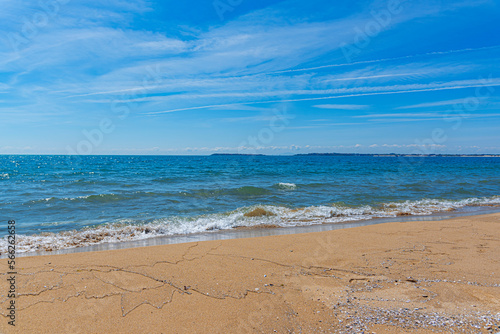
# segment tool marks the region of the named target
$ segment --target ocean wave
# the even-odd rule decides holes
[[[377,205],[351,206],[340,203],[330,205],[314,206],[302,208],[290,208],[279,206],[261,205],[241,208],[234,211],[193,217],[168,217],[147,222],[125,219],[112,223],[100,225],[83,229],[56,233],[46,233],[35,235],[18,235],[16,251],[21,252],[29,252],[41,250],[48,251],[94,245],[95,244],[138,240],[160,236],[184,235],[203,232],[210,232],[244,227],[253,228],[261,226],[286,227],[330,223],[338,223],[376,218],[416,215],[427,215],[438,212],[450,211],[467,206],[500,206],[500,196],[483,198],[471,198],[455,201],[449,200],[427,199],[412,201],[381,203]],[[7,242],[4,238],[0,245],[0,253],[5,254],[7,247]]]
[[[9,179],[10,177],[11,176],[7,173],[1,173],[0,176],[1,179]]]
[[[243,186],[245,187],[241,187],[227,191],[227,193],[240,196],[257,196],[266,195],[270,193],[271,192],[267,189],[259,187],[249,186]]]
[[[144,198],[147,197],[164,197],[175,203],[177,201],[172,198],[180,197],[209,198],[223,196],[233,196],[242,198],[255,197],[267,195],[273,192],[269,189],[260,187],[248,186],[242,186],[244,187],[229,188],[200,189],[196,190],[177,192],[147,192],[141,191],[120,193],[93,194],[71,197],[50,197],[33,200],[25,203],[25,205],[42,204],[48,203],[53,204],[60,202],[77,202],[100,203],[104,203],[124,201]]]
[[[285,190],[295,190],[297,187],[297,185],[293,183],[286,183],[282,182],[275,185],[278,189]]]
[[[70,182],[68,185],[76,187],[79,187],[83,185],[87,186],[90,185],[97,185],[102,187],[105,186],[116,186],[125,187],[128,185],[122,182],[113,182],[101,180],[92,180],[82,179],[78,179]]]
[[[29,204],[44,203],[42,202],[51,203],[65,201],[72,201],[99,202],[104,203],[108,202],[117,201],[129,198],[130,196],[114,194],[96,194],[92,195],[88,195],[73,197],[50,197],[38,200],[33,200],[28,203]]]
[[[228,195],[238,197],[251,197],[267,195],[272,192],[268,189],[260,187],[248,186],[242,186],[244,187],[232,188],[226,188],[204,189],[200,189],[192,191],[184,191],[179,194],[186,197],[195,197],[206,198],[222,196]]]
[[[177,182],[181,180],[180,178],[167,177],[163,177],[161,178],[153,179],[153,182],[164,183],[172,183]]]
[[[28,205],[40,203],[70,202],[78,202],[101,203],[118,202],[118,201],[135,199],[145,197],[172,196],[172,193],[166,193],[144,192],[138,191],[134,192],[125,194],[116,194],[112,193],[108,194],[95,194],[72,197],[50,197],[42,199],[29,201]]]

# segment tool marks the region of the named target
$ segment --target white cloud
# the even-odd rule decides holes
[[[337,59],[336,63],[302,68],[297,67],[337,50],[344,41],[352,41],[357,34],[353,27],[362,27],[373,19],[368,9],[363,13],[324,22],[310,20],[296,21],[284,17],[273,7],[250,13],[221,25],[193,31],[186,40],[156,33],[113,28],[106,25],[105,15],[114,13],[116,20],[129,20],[124,11],[144,12],[152,9],[147,1],[133,1],[123,10],[124,1],[114,0],[106,9],[103,15],[94,17],[89,27],[82,28],[80,16],[89,10],[96,14],[90,6],[78,5],[82,11],[78,14],[62,16],[34,39],[31,44],[17,55],[9,54],[0,61],[0,69],[9,70],[14,65],[23,71],[16,78],[26,90],[35,91],[29,75],[41,69],[49,69],[51,73],[58,73],[63,68],[65,75],[45,84],[39,94],[57,99],[64,97],[68,103],[129,103],[136,102],[144,104],[143,113],[150,115],[179,111],[213,108],[233,109],[239,104],[255,105],[260,104],[306,101],[388,94],[410,93],[475,87],[475,80],[459,80],[444,82],[422,80],[452,73],[468,73],[476,64],[439,62],[435,60],[410,63],[423,55],[412,55],[387,59],[378,59],[349,63]],[[405,12],[396,18],[387,30],[402,22],[472,3],[463,2],[444,8],[427,4],[417,5],[405,3]],[[323,104],[315,107],[329,109],[361,110],[369,106],[350,104]],[[141,83],[148,75],[148,67],[161,69],[156,74],[160,83],[145,88]],[[426,53],[425,56],[440,56],[483,50],[479,48]],[[320,72],[330,68],[339,69],[335,74]],[[397,82],[393,85],[387,84],[390,79]],[[92,95],[94,99],[79,99]],[[89,71],[99,73],[90,76]]]
[[[430,107],[445,106],[449,106],[462,104],[466,101],[467,97],[464,97],[464,98],[449,100],[440,101],[423,103],[413,105],[403,106],[395,108],[396,109],[404,109],[425,108]]]
[[[382,86],[370,86],[350,88],[345,88],[326,90],[292,91],[288,91],[288,95],[327,95],[327,96],[304,98],[285,98],[278,100],[256,101],[244,100],[246,101],[236,102],[229,104],[221,104],[201,105],[194,107],[173,109],[154,112],[150,112],[147,114],[158,114],[176,111],[199,109],[203,109],[236,104],[252,104],[273,103],[286,102],[315,101],[351,97],[383,95],[426,92],[432,91],[453,90],[480,87],[484,87],[484,82],[479,79],[473,79],[471,80],[461,80],[439,83],[417,84]],[[488,87],[500,86],[500,78],[492,78]],[[264,92],[263,94],[259,93],[253,93],[246,95],[256,97],[263,96],[269,96],[271,92]],[[170,100],[178,98],[177,96],[166,96],[163,100]],[[185,95],[181,98],[189,98],[190,95]],[[328,95],[336,93],[337,95]],[[227,97],[232,94],[226,94]],[[196,96],[190,96],[195,98]]]
[[[344,104],[324,104],[320,105],[314,105],[313,107],[321,109],[329,109],[348,110],[360,110],[369,108],[369,106],[367,105],[362,105]]]
[[[354,118],[383,118],[388,117],[392,118],[403,117],[442,117],[446,114],[434,113],[389,113],[385,114],[377,114],[359,115],[351,116]]]

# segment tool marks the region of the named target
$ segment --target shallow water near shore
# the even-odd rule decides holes
[[[69,249],[94,250],[234,237],[293,233],[370,224],[385,219],[410,220],[414,217],[435,217],[493,210],[500,204],[500,158],[431,157],[427,158],[302,156],[29,156],[0,156],[1,220],[16,219],[18,239],[18,254]],[[6,246],[5,237],[0,246],[0,252],[4,254]]]
[[[166,236],[159,236],[131,241],[98,243],[94,245],[59,249],[51,251],[36,251],[19,253],[17,257],[32,256],[57,255],[87,252],[115,250],[131,248],[155,246],[206,241],[261,237],[269,236],[319,232],[394,222],[436,221],[456,218],[466,216],[486,215],[500,212],[500,208],[495,207],[475,206],[458,209],[452,212],[441,212],[424,216],[406,216],[387,218],[375,218],[367,220],[354,221],[347,223],[336,223],[296,226],[284,228],[268,227],[259,228],[222,230],[214,232],[205,232],[182,235]],[[1,254],[0,258],[5,258],[7,254]]]

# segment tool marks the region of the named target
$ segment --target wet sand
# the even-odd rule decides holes
[[[498,333],[500,329],[500,213],[435,221],[391,223],[312,233],[190,243],[104,251],[18,258],[16,281],[16,327],[9,326],[7,293],[9,289],[7,259],[0,260],[2,277],[0,281],[0,333],[302,333],[430,333],[437,332]]]

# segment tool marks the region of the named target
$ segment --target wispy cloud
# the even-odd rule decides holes
[[[465,98],[440,101],[423,103],[405,106],[403,106],[395,108],[396,109],[406,109],[425,108],[441,106],[450,106],[459,104],[463,104],[466,101],[467,97],[463,97]]]
[[[492,118],[496,118],[500,117],[500,113],[481,113],[457,114],[452,112],[454,111],[450,111],[447,113],[433,113],[411,114],[382,114],[366,116],[352,116],[358,118],[368,118],[368,122],[381,122],[385,123],[406,122],[438,121],[448,121],[453,120],[458,117],[463,120],[469,119]]]
[[[365,65],[377,63],[390,62],[398,61],[403,60],[409,60],[417,58],[422,58],[428,56],[439,56],[460,53],[470,52],[484,50],[496,49],[500,48],[500,45],[495,45],[493,46],[482,47],[476,48],[469,48],[454,50],[440,51],[436,51],[419,54],[416,54],[398,57],[387,58],[383,58],[371,60],[367,60],[354,62],[350,62],[337,64],[331,64],[314,67],[295,69],[280,71],[271,72],[271,74],[287,73],[309,71],[339,67],[359,65]]]
[[[402,2],[402,11],[364,39],[359,34],[375,23],[373,13],[387,9],[387,2],[377,0],[354,4],[347,1],[334,4],[319,0],[305,1],[249,2],[235,10],[226,20],[220,21],[209,2],[178,3],[132,0],[112,0],[105,3],[92,0],[84,2],[66,2],[44,27],[40,27],[16,53],[7,43],[0,51],[0,121],[5,127],[16,125],[16,133],[25,134],[38,123],[50,129],[55,139],[51,147],[67,141],[66,134],[93,128],[104,118],[117,119],[114,107],[126,108],[131,112],[118,130],[143,134],[140,140],[152,141],[156,138],[181,145],[210,146],[207,142],[221,141],[212,147],[229,148],[248,131],[258,135],[263,122],[268,122],[273,108],[285,104],[299,117],[287,127],[294,135],[281,140],[294,145],[312,140],[315,134],[334,128],[340,134],[327,140],[354,141],[342,132],[360,126],[374,127],[375,123],[438,121],[446,111],[486,84],[480,77],[488,78],[488,103],[466,117],[495,120],[499,107],[494,103],[500,83],[498,40],[481,31],[483,26],[472,22],[491,22],[496,12],[494,2],[465,0]],[[0,36],[22,33],[24,18],[30,19],[42,10],[39,3],[5,0],[0,15]],[[445,35],[465,22],[476,35],[485,36],[480,40],[448,40]],[[351,63],[342,51],[345,45],[356,47],[361,51]],[[220,135],[216,140],[209,132],[197,131],[187,139],[182,136],[203,124]],[[395,128],[393,136],[414,136],[429,124],[422,123],[406,134]],[[414,44],[403,36],[412,36],[417,32],[422,35],[422,43]],[[470,16],[469,7],[484,14],[481,18]],[[106,147],[116,145],[112,135],[106,137]],[[161,150],[166,148],[154,143],[141,145]],[[182,11],[183,6],[192,7],[190,11]],[[346,144],[345,149],[357,148]],[[131,139],[121,139],[130,144]]]
[[[377,114],[359,115],[351,116],[354,118],[379,118],[388,117],[392,118],[403,117],[443,117],[444,113],[430,113],[426,112],[428,113],[397,113]]]
[[[433,91],[454,90],[471,88],[484,87],[484,81],[479,79],[473,79],[471,80],[465,80],[453,81],[442,83],[416,84],[384,86],[370,86],[351,88],[346,88],[327,90],[317,90],[301,91],[300,94],[305,95],[324,95],[337,93],[339,95],[331,95],[318,97],[289,99],[285,98],[279,100],[257,101],[249,101],[249,100],[227,104],[202,105],[194,107],[182,108],[146,113],[151,115],[178,111],[211,108],[236,104],[256,104],[269,103],[292,102],[314,101],[332,99],[367,96],[384,95],[400,94],[417,93]],[[500,86],[500,78],[493,78],[488,82],[488,87],[493,87]],[[254,96],[269,96],[271,92],[265,92],[264,94],[256,93],[250,94]],[[289,91],[286,95],[297,95],[297,91]],[[164,99],[175,99],[175,96],[169,96]],[[284,95],[281,91],[279,95]]]
[[[362,105],[344,104],[324,104],[320,105],[314,105],[313,108],[326,109],[345,110],[358,110],[367,109],[370,107],[367,105]]]
[[[232,122],[230,123],[238,122],[242,122],[246,123],[251,122],[267,122],[279,120],[286,119],[286,116],[280,115],[255,115],[257,116],[241,117],[223,118],[219,121],[226,122]]]

